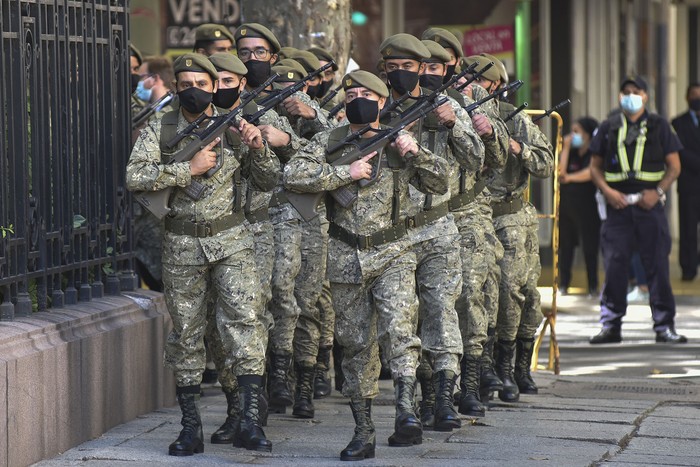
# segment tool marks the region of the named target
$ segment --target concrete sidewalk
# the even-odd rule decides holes
[[[623,330],[624,343],[592,347],[586,341],[597,332],[597,302],[582,297],[571,296],[560,298],[557,331],[561,353],[561,375],[541,370],[534,376],[540,387],[540,395],[523,395],[519,403],[507,404],[494,400],[484,419],[463,418],[463,428],[449,433],[425,431],[423,445],[407,448],[388,447],[387,439],[393,430],[393,391],[389,381],[381,381],[382,394],[375,402],[373,409],[378,441],[376,459],[364,461],[362,465],[403,466],[493,465],[582,466],[612,463],[623,465],[700,465],[700,297],[679,297],[677,329],[689,337],[689,344],[676,346],[655,344],[648,306],[631,306]],[[115,428],[99,438],[83,444],[51,460],[40,462],[38,466],[191,465],[244,464],[270,465],[349,465],[337,457],[352,436],[354,424],[346,399],[334,392],[331,397],[316,402],[316,419],[300,420],[287,415],[271,415],[265,431],[273,446],[273,453],[258,453],[206,442],[204,454],[183,458],[168,457],[167,446],[178,436],[180,415],[177,407],[156,412]],[[206,440],[225,418],[225,398],[217,388],[208,388],[201,404]],[[544,345],[540,353],[540,364],[546,364],[547,351]],[[548,302],[547,290],[543,290],[543,303]]]

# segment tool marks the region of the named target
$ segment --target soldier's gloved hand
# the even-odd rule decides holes
[[[190,161],[190,173],[194,176],[201,175],[205,173],[216,165],[217,154],[212,149],[222,140],[218,136],[216,139],[207,145],[194,155]]]
[[[608,203],[615,209],[622,209],[628,206],[627,200],[625,195],[619,191],[613,189],[608,187],[603,193]]]
[[[448,128],[452,128],[456,121],[456,116],[452,107],[449,103],[446,103],[436,108],[434,112],[438,120],[438,122]]]
[[[351,164],[349,169],[352,180],[369,179],[371,178],[372,170],[372,165],[368,161],[377,154],[377,150],[357,160]]]
[[[491,136],[493,133],[493,128],[488,118],[485,114],[476,113],[471,117],[473,126],[479,136]]]
[[[291,140],[291,136],[286,132],[280,130],[270,125],[260,125],[258,127],[261,132],[262,136],[268,143],[272,147],[284,147],[288,145]]]
[[[238,128],[232,126],[232,130],[236,133],[240,135],[242,142],[252,149],[260,149],[264,147],[263,138],[261,132],[257,127],[249,123],[244,119],[240,119]]]
[[[289,114],[293,116],[299,116],[307,120],[311,120],[316,118],[316,112],[313,108],[296,98],[290,97],[283,101],[282,105]]]
[[[509,150],[510,154],[517,156],[519,156],[522,152],[522,146],[516,141],[512,138],[510,138],[509,141]]]
[[[414,154],[417,154],[419,150],[417,143],[414,138],[410,135],[406,134],[402,134],[396,138],[396,140],[391,144],[399,150],[401,156],[404,157],[410,152]]]

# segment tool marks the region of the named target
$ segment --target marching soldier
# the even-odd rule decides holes
[[[218,24],[208,23],[198,26],[195,30],[195,42],[193,48],[193,52],[199,53],[208,56],[217,53],[225,52],[228,53],[233,50],[234,38],[231,32],[226,26]]]

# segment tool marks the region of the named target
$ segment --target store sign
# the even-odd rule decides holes
[[[240,5],[238,0],[167,0],[166,48],[191,48],[194,43],[194,29],[199,25],[205,23],[214,23],[226,25],[233,32],[240,23]]]
[[[490,26],[472,29],[465,31],[463,42],[464,51],[466,56],[477,55],[481,53],[488,53],[494,55],[512,53],[514,49],[514,40],[513,27],[508,25],[500,25],[496,26]]]

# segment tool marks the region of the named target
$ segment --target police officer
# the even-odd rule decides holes
[[[166,302],[174,326],[165,347],[165,362],[175,373],[178,401],[183,414],[181,435],[169,447],[169,455],[184,456],[204,452],[202,425],[197,403],[205,360],[203,342],[209,294],[214,294],[217,302],[217,325],[227,356],[227,361],[238,380],[242,414],[234,444],[248,449],[270,451],[271,445],[260,427],[259,404],[265,353],[258,313],[260,297],[253,250],[253,237],[238,206],[242,195],[235,187],[234,178],[247,177],[261,190],[272,189],[279,175],[279,166],[257,128],[242,120],[233,131],[241,138],[242,146],[234,151],[219,137],[203,148],[188,162],[168,163],[171,155],[190,141],[192,137],[183,139],[172,153],[166,153],[163,135],[181,130],[203,113],[215,117],[218,113],[211,102],[218,75],[212,64],[201,54],[184,54],[174,65],[180,109],[148,123],[138,140],[127,166],[126,180],[129,190],[154,191],[169,187],[175,188],[170,204],[170,214],[166,217],[163,247],[163,278]],[[204,185],[203,196],[195,201],[183,189],[195,182]],[[215,176],[207,178],[202,176],[218,163],[222,164]]]
[[[218,52],[231,52],[233,49],[234,38],[228,27],[218,24],[208,23],[198,26],[195,30],[195,42],[193,48],[193,52],[199,53],[208,56]]]
[[[601,247],[604,256],[605,282],[601,299],[601,315],[602,331],[590,339],[591,344],[622,342],[621,327],[627,306],[626,293],[630,258],[633,248],[639,252],[647,275],[656,342],[665,343],[684,343],[688,340],[675,332],[675,302],[670,284],[668,256],[671,248],[671,240],[663,206],[665,195],[680,172],[680,161],[678,151],[683,147],[666,120],[646,109],[648,98],[646,82],[641,77],[630,76],[621,83],[619,98],[622,113],[616,113],[602,123],[590,146],[592,157],[590,166],[593,180],[607,200],[607,218],[601,229]],[[641,194],[641,199],[634,204],[627,195]]]

